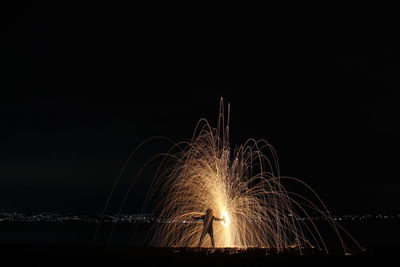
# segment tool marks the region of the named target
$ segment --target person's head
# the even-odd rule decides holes
[[[213,210],[210,208],[209,207],[206,211],[206,215],[209,216],[209,215],[213,215]]]

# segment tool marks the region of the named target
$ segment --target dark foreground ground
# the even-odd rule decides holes
[[[231,249],[221,249],[213,251],[206,249],[184,249],[162,248],[134,247],[77,246],[69,245],[41,245],[1,244],[0,249],[1,261],[16,264],[44,266],[162,266],[342,266],[346,263],[346,266],[390,266],[397,263],[396,258],[397,251],[389,249],[381,249],[374,252],[358,253],[351,255],[334,254],[329,256],[323,255],[318,252],[308,252],[304,255],[300,255],[296,252],[287,252],[278,254],[264,249],[249,249],[244,251],[240,251]]]
[[[112,246],[100,246],[106,243],[112,225],[104,225],[97,241],[98,247],[91,246],[97,224],[89,223],[30,223],[0,222],[0,266],[11,266],[2,263],[11,263],[24,266],[111,266],[201,266],[205,267],[212,266],[333,266],[341,267],[348,266],[398,266],[400,259],[400,225],[398,220],[386,221],[380,221],[351,222],[345,226],[367,251],[363,253],[354,253],[350,256],[346,256],[341,253],[332,251],[332,255],[326,256],[317,251],[307,252],[303,256],[294,251],[289,251],[279,254],[263,249],[249,249],[245,251],[240,251],[229,249],[212,251],[205,249],[169,249],[142,247],[149,225],[145,224],[138,228],[134,239],[132,239],[132,224],[117,225],[112,241]],[[328,236],[329,244],[335,239]],[[130,241],[133,246],[129,247]]]

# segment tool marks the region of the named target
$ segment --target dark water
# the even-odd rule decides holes
[[[91,245],[98,225],[96,223],[80,222],[0,222],[0,243],[17,244],[55,244],[78,245]],[[101,245],[110,243],[112,245],[144,245],[146,236],[150,228],[150,224],[138,224],[127,223],[123,224],[103,223],[100,228],[96,239],[96,244]],[[111,240],[109,238],[113,227],[114,227],[113,234]]]
[[[22,244],[56,244],[79,245],[91,245],[97,227],[97,223],[77,222],[55,223],[33,222],[28,223],[20,222],[0,222],[0,244]],[[400,232],[400,220],[394,220],[392,221],[381,221],[345,222],[342,224],[355,238],[362,246],[370,250],[381,249],[399,248]],[[146,236],[149,232],[151,224],[136,224],[128,223],[122,224],[120,223],[115,225],[114,233],[111,240],[111,245],[128,245],[141,246],[146,245]],[[109,235],[114,224],[110,223],[104,223],[100,229],[97,240],[97,245],[108,244],[109,239]],[[327,243],[334,243],[334,236],[326,234],[322,226],[320,230],[327,240]]]
[[[154,248],[141,246],[150,228],[151,224],[117,224],[110,246],[106,246],[109,234],[113,224],[107,223],[101,227],[96,247],[92,245],[92,240],[97,227],[96,223],[73,222],[65,223],[20,223],[0,222],[0,253],[3,261],[10,261],[26,266],[36,262],[42,266],[74,266],[78,265],[87,266],[151,266],[219,266],[308,266],[388,266],[397,261],[400,222],[396,221],[370,221],[368,222],[349,222],[342,224],[361,244],[367,248],[367,253],[355,253],[351,256],[344,256],[344,254],[333,253],[328,256],[312,252],[300,255],[294,251],[281,254],[267,253],[265,249],[251,249],[234,253],[228,249],[217,250],[213,252],[207,249],[194,249]],[[127,246],[130,242],[136,228],[136,233],[131,243],[134,246]],[[319,231],[326,232],[322,226]],[[329,239],[329,235],[324,236]],[[327,240],[330,244],[332,240]]]
[[[341,266],[386,266],[392,261],[388,261],[387,257],[373,257],[367,254],[359,254],[350,256],[340,255],[321,255],[308,253],[301,255],[295,252],[275,253],[266,253],[265,249],[249,249],[242,251],[236,251],[233,249],[219,249],[215,250],[194,248],[190,249],[184,248],[179,249],[173,248],[101,246],[42,245],[0,245],[0,249],[2,257],[2,262],[11,262],[23,266],[31,266],[32,264],[40,266],[160,266],[172,266],[176,267],[183,266],[188,267],[205,266],[209,267],[214,266],[222,267],[245,266],[294,266],[298,267],[305,266],[330,266],[334,267]]]

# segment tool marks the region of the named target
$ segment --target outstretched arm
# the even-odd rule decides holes
[[[202,215],[202,216],[193,217],[193,220],[204,220],[205,216],[206,215]]]
[[[219,218],[214,216],[214,220],[217,221],[224,221],[224,218]]]

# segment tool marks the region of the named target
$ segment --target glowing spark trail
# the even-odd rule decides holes
[[[316,193],[299,179],[280,176],[278,160],[274,149],[267,141],[250,139],[242,145],[232,150],[229,141],[229,104],[227,122],[225,122],[224,105],[221,99],[218,124],[215,129],[204,119],[200,120],[190,142],[178,144],[181,148],[180,152],[169,154],[169,159],[165,162],[166,170],[153,184],[148,200],[158,196],[157,210],[161,216],[153,231],[152,244],[156,246],[181,247],[197,247],[202,230],[203,223],[193,219],[203,215],[206,209],[211,208],[216,216],[223,218],[222,222],[213,221],[216,247],[234,247],[245,248],[252,247],[275,248],[279,251],[286,248],[300,248],[316,246],[328,252],[325,241],[310,216],[310,212],[315,212],[322,216],[337,236],[346,252],[346,247],[339,232],[340,228],[329,215],[325,206]],[[313,201],[294,192],[287,191],[281,181],[285,181],[298,183],[305,187],[317,201]],[[211,246],[210,241],[207,237],[204,246]]]
[[[198,122],[192,138],[189,142],[182,142],[174,145],[168,153],[154,156],[149,162],[160,156],[165,158],[158,168],[142,210],[156,212],[159,216],[150,233],[150,243],[155,246],[178,247],[197,247],[203,230],[203,222],[197,219],[202,217],[207,209],[212,209],[216,218],[222,218],[212,222],[216,247],[258,248],[273,248],[279,251],[290,248],[295,248],[301,252],[303,248],[316,248],[329,252],[323,235],[310,215],[318,216],[327,224],[338,240],[345,253],[349,252],[343,237],[349,238],[359,248],[359,244],[333,219],[321,199],[309,186],[299,179],[280,175],[278,159],[275,150],[267,141],[250,139],[242,145],[232,149],[229,142],[229,104],[227,118],[224,112],[224,105],[221,98],[218,122],[214,129],[204,118]],[[294,183],[308,191],[307,197],[286,189],[282,183]],[[120,212],[134,183],[133,179],[120,208]],[[205,237],[203,245],[207,247],[211,246],[210,238]],[[126,162],[113,188],[114,189],[127,163]],[[111,193],[103,213],[106,209],[113,192]],[[99,229],[99,224],[94,240]]]

